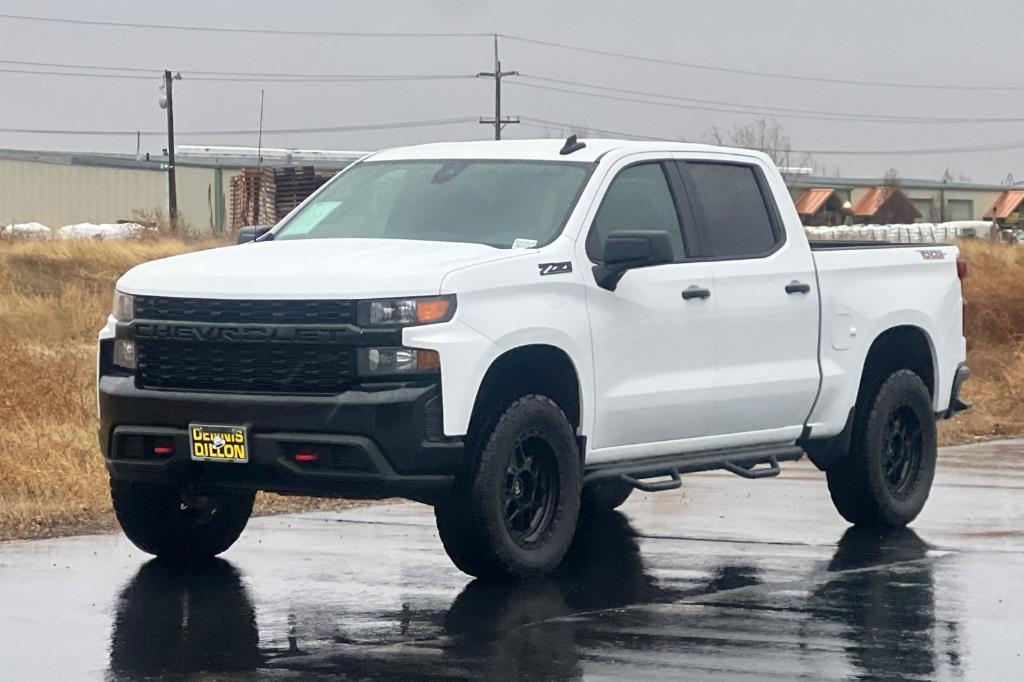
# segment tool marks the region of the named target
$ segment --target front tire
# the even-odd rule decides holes
[[[473,464],[456,482],[450,496],[435,507],[437,527],[446,552],[460,570],[475,577],[496,580],[537,577],[552,572],[564,556],[572,540],[579,512],[581,480],[579,452],[573,430],[565,415],[555,402],[545,396],[530,394],[515,400],[500,415],[490,428],[470,441],[478,443]]]
[[[884,380],[866,404],[858,407],[850,453],[827,471],[828,488],[836,508],[847,521],[859,526],[878,528],[897,528],[905,526],[917,517],[928,498],[935,473],[937,453],[936,424],[929,391],[918,375],[910,370],[898,370]]]
[[[227,550],[241,535],[251,514],[255,493],[228,491],[200,495],[187,504],[177,489],[171,485],[123,481],[110,479],[111,496],[117,520],[128,539],[140,550],[171,561],[191,563],[209,559]]]

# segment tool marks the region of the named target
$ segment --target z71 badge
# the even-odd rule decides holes
[[[918,249],[919,252],[924,260],[945,260],[946,254],[940,249]]]
[[[571,273],[572,271],[572,263],[567,261],[567,262],[546,263],[538,265],[541,276],[560,274]]]

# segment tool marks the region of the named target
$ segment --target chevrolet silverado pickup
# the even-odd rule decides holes
[[[146,552],[176,560],[196,560],[223,552],[241,535],[257,491],[342,498],[405,498],[433,505],[441,542],[458,569],[488,579],[530,577],[553,571],[567,550],[580,514],[599,513],[623,503],[632,490],[657,491],[679,488],[683,474],[720,468],[751,480],[771,476],[805,454],[823,471],[837,511],[852,524],[889,527],[911,523],[927,499],[936,467],[936,422],[968,407],[958,393],[966,376],[961,280],[967,272],[955,246],[808,241],[782,177],[766,155],[699,144],[570,139],[432,144],[372,153],[348,167],[275,226],[249,229],[235,245],[144,263],[120,278],[98,351],[99,435],[117,517],[128,538]]]

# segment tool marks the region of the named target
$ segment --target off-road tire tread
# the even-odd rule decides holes
[[[179,513],[180,495],[174,486],[110,479],[111,498],[117,520],[128,539],[142,551],[170,561],[190,563],[209,559],[227,550],[241,535],[251,515],[255,493],[233,492],[218,496],[221,502],[215,517],[201,526],[191,524]]]
[[[856,419],[850,452],[826,472],[829,491],[836,509],[847,521],[858,526],[882,529],[901,528],[914,520],[925,504],[934,476],[936,460],[936,434],[930,394],[922,379],[913,371],[902,368],[887,377],[873,378],[867,384],[878,389],[869,392],[864,404],[858,405],[855,414]],[[902,501],[896,500],[888,490],[881,474],[880,453],[872,446],[880,440],[879,430],[884,428],[894,403],[903,394],[909,394],[908,401],[914,402],[921,420],[924,454],[912,498]]]
[[[546,395],[528,394],[513,400],[500,414],[489,433],[478,434],[470,439],[483,444],[465,472],[457,478],[451,496],[435,505],[435,516],[439,533],[446,552],[457,567],[469,575],[489,580],[504,580],[539,577],[551,572],[562,559],[572,537],[579,511],[580,479],[578,450],[570,422],[559,406]],[[555,512],[556,519],[539,544],[547,543],[555,533],[568,534],[545,562],[528,566],[496,536],[489,514],[489,504],[496,492],[484,485],[495,467],[505,468],[505,462],[497,461],[501,455],[499,443],[517,433],[527,415],[536,410],[547,411],[561,422],[567,442],[571,442],[574,460],[570,471],[560,470],[561,493]]]

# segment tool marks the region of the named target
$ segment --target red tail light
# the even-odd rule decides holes
[[[958,256],[956,260],[957,272],[958,278],[962,281],[966,279],[968,275],[968,265],[966,260],[962,257]]]

